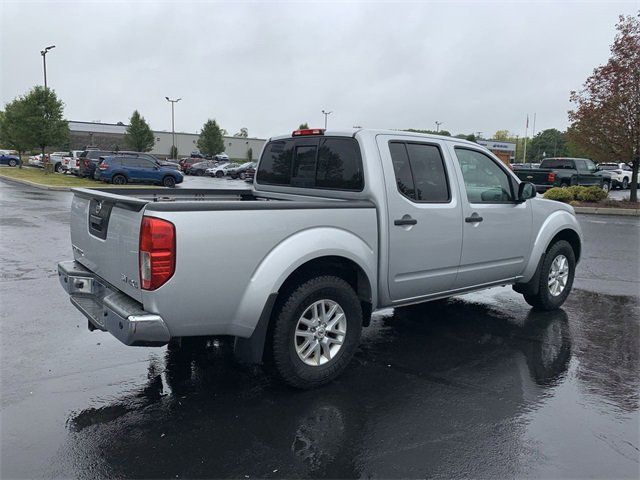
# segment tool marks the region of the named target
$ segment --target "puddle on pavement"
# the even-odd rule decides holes
[[[297,392],[269,379],[262,367],[242,366],[234,360],[228,343],[196,353],[166,352],[164,361],[156,357],[148,363],[147,382],[91,407],[75,411],[67,420],[68,435],[57,459],[56,475],[78,476],[90,458],[109,476],[128,477],[202,476],[207,477],[411,477],[429,475],[510,477],[530,474],[553,462],[544,456],[558,445],[576,445],[576,466],[569,470],[580,476],[594,454],[611,475],[623,477],[637,469],[637,433],[639,378],[638,306],[635,299],[575,291],[561,311],[535,312],[514,301],[505,310],[460,297],[443,304],[402,308],[375,316],[351,365],[337,381],[321,389]],[[538,419],[562,425],[567,414],[544,406],[554,401],[583,413],[579,422],[567,423],[549,443],[529,438]],[[617,448],[603,450],[588,443],[592,432],[604,431]]]

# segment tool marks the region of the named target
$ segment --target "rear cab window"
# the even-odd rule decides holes
[[[409,141],[400,141],[392,140],[389,145],[398,191],[404,196],[415,202],[428,203],[448,203],[451,199],[450,189],[443,157],[439,147],[433,144]]]
[[[273,140],[266,145],[261,158],[257,172],[257,183],[263,185],[287,186],[299,188],[338,190],[351,191],[362,191],[364,187],[364,177],[361,153],[357,141],[350,137],[338,137],[311,136]]]

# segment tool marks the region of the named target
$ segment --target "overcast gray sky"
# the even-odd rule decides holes
[[[453,134],[482,131],[486,137],[503,128],[523,136],[526,113],[537,113],[536,130],[567,127],[568,91],[579,88],[594,67],[607,61],[618,15],[638,12],[640,1],[614,2],[323,2],[115,2],[37,2],[0,0],[0,99],[3,104],[42,81],[41,48],[54,43],[57,47],[47,55],[48,83],[66,104],[65,115],[70,120],[126,123],[132,111],[137,108],[155,130],[171,130],[170,107],[164,96],[183,98],[176,108],[176,131],[198,132],[206,118],[214,118],[231,134],[246,126],[251,136],[264,137],[289,131],[303,121],[314,127],[323,125],[322,109],[332,110],[329,127],[415,128],[434,129],[436,119]]]

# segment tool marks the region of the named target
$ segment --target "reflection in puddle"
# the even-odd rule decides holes
[[[540,313],[514,306],[502,311],[484,304],[455,299],[445,304],[408,307],[377,316],[363,336],[363,344],[346,373],[333,384],[314,391],[294,391],[271,380],[260,367],[235,363],[228,343],[223,342],[194,354],[167,351],[164,362],[150,361],[147,384],[109,404],[75,413],[69,420],[69,436],[62,457],[60,475],[82,476],[85,459],[97,460],[109,476],[126,477],[331,477],[413,477],[430,475],[510,477],[532,473],[542,461],[535,445],[525,439],[526,426],[544,400],[558,394],[559,386],[577,379],[566,374],[573,355],[578,368],[577,380],[582,389],[602,395],[627,411],[637,411],[638,375],[632,366],[637,364],[637,333],[629,316],[636,305],[618,305],[626,313],[610,315],[618,320],[615,327],[607,326],[607,314],[621,299],[599,298],[578,291],[564,310]]]

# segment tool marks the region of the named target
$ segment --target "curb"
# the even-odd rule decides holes
[[[13,178],[2,175],[0,175],[0,180],[5,182],[28,186],[44,190],[63,191],[70,191],[72,188],[77,188],[75,187],[53,186],[49,186],[40,184],[26,180]]]
[[[629,216],[640,216],[640,209],[617,208],[605,207],[573,207],[577,215],[578,214],[587,214],[606,215]]]

